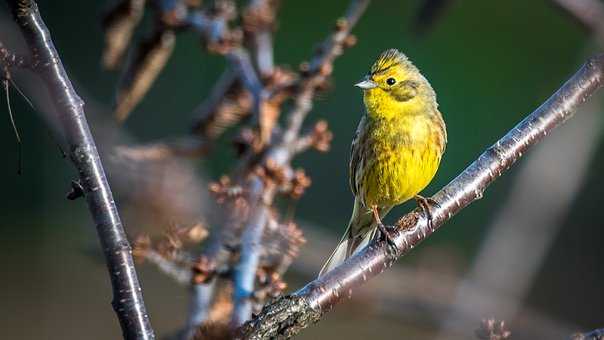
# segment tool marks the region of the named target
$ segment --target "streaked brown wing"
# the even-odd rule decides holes
[[[438,141],[440,144],[441,151],[441,155],[443,154],[446,148],[447,140],[447,136],[446,125],[442,116],[442,115],[439,110],[436,110],[437,114],[436,121],[437,119],[437,125],[440,129],[439,134],[440,137]]]
[[[363,146],[362,140],[364,139],[366,130],[366,118],[364,114],[360,121],[351,145],[351,152],[349,166],[349,184],[354,196],[357,196],[358,191],[358,187],[356,179],[357,171],[358,171],[362,161],[362,152]]]

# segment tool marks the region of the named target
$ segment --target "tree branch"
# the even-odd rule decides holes
[[[84,189],[89,208],[95,223],[110,274],[113,289],[114,299],[112,303],[120,322],[124,337],[128,339],[154,339],[154,334],[146,310],[131,254],[131,248],[128,242],[93,139],[86,120],[83,108],[84,103],[76,93],[63,67],[48,30],[40,15],[36,3],[30,0],[9,0],[8,3],[29,47],[33,61],[31,68],[40,78],[48,89],[61,131],[69,148],[69,156],[78,171],[81,183]]]
[[[261,240],[268,217],[270,202],[265,202],[265,200],[271,200],[275,190],[269,190],[265,193],[263,193],[266,189],[264,184],[261,179],[256,176],[249,181],[252,181],[249,201],[256,205],[251,208],[253,212],[245,228],[241,237],[241,252],[239,261],[234,269],[233,279],[234,287],[233,296],[234,308],[231,322],[235,328],[249,320],[252,314],[252,305],[251,300],[254,288],[256,274],[260,260],[261,246]]]
[[[352,289],[381,273],[399,257],[407,253],[429,236],[453,216],[474,201],[481,198],[485,189],[505,171],[509,169],[531,146],[541,141],[549,132],[572,116],[576,108],[583,103],[601,86],[604,75],[604,54],[589,59],[578,72],[565,83],[556,93],[497,142],[483,153],[456,178],[432,197],[435,203],[431,209],[432,223],[428,223],[427,217],[416,209],[401,218],[397,223],[397,230],[391,236],[399,250],[395,253],[391,251],[387,243],[381,240],[373,242],[363,250],[332,271],[308,284],[296,292],[264,307],[263,312],[243,327],[241,337],[248,339],[261,339],[273,337],[290,337],[319,320],[323,313],[329,310],[344,297],[351,294]]]
[[[255,64],[261,77],[268,77],[274,73],[273,39],[272,32],[274,24],[276,11],[278,4],[276,0],[250,0],[243,16],[243,24],[245,33],[254,55]]]
[[[340,19],[334,34],[330,35],[323,44],[321,49],[310,65],[311,72],[301,82],[300,87],[296,100],[296,106],[288,115],[288,128],[281,140],[268,148],[262,163],[277,168],[282,168],[288,165],[296,153],[291,145],[299,136],[301,125],[312,106],[310,101],[318,85],[326,80],[330,73],[325,69],[331,69],[335,58],[341,54],[351,30],[369,4],[369,0],[353,0],[348,8],[345,19]],[[275,192],[273,187],[264,183],[262,178],[255,175],[249,180],[250,186],[250,204],[253,208],[251,216],[243,231],[242,238],[240,260],[234,271],[234,309],[231,324],[237,328],[252,316],[252,306],[250,298],[253,291],[256,272],[258,267],[260,247],[260,240],[267,220],[268,208],[272,202]]]
[[[331,72],[334,59],[341,54],[344,48],[354,43],[354,38],[349,34],[370,3],[370,0],[353,0],[350,4],[344,17],[339,19],[335,32],[326,39],[321,45],[318,52],[308,65],[307,76],[300,81],[295,99],[295,104],[293,110],[288,118],[287,127],[283,138],[286,143],[292,143],[299,133],[305,118],[312,108],[312,101],[316,88],[326,81]]]

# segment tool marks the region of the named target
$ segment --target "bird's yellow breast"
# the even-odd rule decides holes
[[[376,205],[380,207],[398,205],[412,198],[427,186],[437,171],[443,151],[444,141],[440,116],[425,114],[408,114],[389,117],[368,117],[366,141],[367,152],[360,178],[361,197],[367,208]]]

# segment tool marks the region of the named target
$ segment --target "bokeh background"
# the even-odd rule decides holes
[[[504,316],[516,338],[547,334],[563,339],[572,332],[604,326],[604,252],[601,241],[604,237],[602,200],[604,163],[601,135],[600,92],[577,118],[557,132],[534,151],[486,191],[484,198],[467,208],[410,255],[400,260],[395,270],[376,278],[375,282],[299,337],[305,339],[340,337],[348,339],[433,338],[454,336],[442,330],[453,330],[461,338],[471,338],[482,317]],[[423,193],[430,195],[451,180],[486,148],[552,94],[598,47],[588,33],[549,2],[513,0],[502,3],[476,0],[454,1],[427,33],[416,35],[412,26],[422,1],[374,1],[354,31],[359,43],[336,60],[332,88],[318,99],[310,117],[327,119],[335,136],[329,154],[307,153],[296,160],[314,182],[297,206],[296,218],[312,228],[308,247],[302,249],[302,264],[293,266],[287,279],[292,290],[309,280],[340,237],[351,211],[352,198],[347,182],[348,148],[362,111],[361,93],[351,85],[365,74],[374,58],[384,49],[394,47],[403,50],[433,84],[448,127],[449,143],[437,177]],[[3,338],[44,339],[119,339],[120,332],[110,304],[111,291],[95,232],[83,200],[72,202],[63,198],[76,174],[68,160],[62,158],[41,115],[13,92],[12,105],[23,141],[23,172],[19,176],[17,148],[4,103],[1,99],[0,142],[3,157],[0,236],[0,289],[2,300],[0,323]],[[153,87],[122,128],[130,140],[145,142],[188,133],[192,119],[191,111],[205,98],[226,64],[223,58],[203,52],[195,35],[179,34],[175,52]],[[41,1],[39,7],[77,90],[86,100],[94,134],[107,134],[94,121],[109,121],[118,73],[105,71],[100,67],[103,39],[99,18],[107,7],[104,1]],[[295,67],[310,56],[315,45],[325,37],[349,1],[283,1],[279,16],[275,44],[275,62]],[[147,307],[158,336],[175,332],[185,321],[188,292],[150,266],[139,266]],[[208,157],[191,163],[202,181],[214,180],[233,166],[234,154],[226,137],[220,147]],[[451,322],[459,314],[448,307],[452,300],[473,301],[465,295],[479,290],[458,290],[463,278],[477,278],[487,296],[497,296],[497,302],[471,305],[469,323]],[[5,3],[0,6],[0,39],[15,39]],[[414,206],[411,202],[392,211],[392,220]],[[125,222],[126,230],[133,235],[143,227]],[[311,254],[317,248],[325,254]]]

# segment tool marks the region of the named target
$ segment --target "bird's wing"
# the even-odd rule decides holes
[[[443,154],[446,148],[447,140],[447,135],[446,126],[443,118],[441,113],[437,108],[436,112],[437,112],[438,125],[441,130],[441,134],[442,138],[441,143],[441,154]]]
[[[349,183],[354,196],[357,196],[358,188],[356,177],[357,177],[357,172],[362,161],[362,139],[364,139],[366,120],[364,114],[360,121],[351,145],[351,152],[349,166]]]

